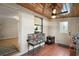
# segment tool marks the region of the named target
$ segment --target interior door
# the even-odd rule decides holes
[[[69,22],[65,20],[61,21],[63,20],[59,20],[57,24],[58,24],[58,32],[56,36],[56,38],[58,41],[57,42],[61,44],[69,45],[70,39],[69,40],[70,36],[69,38],[69,31],[68,33],[69,27]]]
[[[71,46],[72,44],[73,39],[72,41],[73,34],[74,35],[79,32],[79,25],[78,21],[79,23],[78,19],[70,18],[72,19],[64,19],[63,21],[59,20],[58,23],[58,32],[56,36],[57,42],[63,44]],[[68,23],[68,32],[64,33],[66,32],[60,32],[60,26],[61,28],[60,23],[60,22],[64,22],[67,21]]]

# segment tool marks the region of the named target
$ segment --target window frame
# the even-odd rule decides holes
[[[42,18],[38,16],[34,16],[34,26],[37,26],[35,27],[40,26],[41,29],[40,32],[43,33],[43,18]],[[41,25],[39,24],[35,24],[35,18],[39,18],[41,21]],[[35,28],[34,31],[35,33]]]

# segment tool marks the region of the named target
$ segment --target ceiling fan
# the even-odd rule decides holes
[[[63,10],[64,8],[66,9],[62,11],[57,13],[57,9],[55,8],[57,5],[58,4],[53,4],[54,8],[52,8],[52,18],[56,18],[57,15],[60,15],[68,13],[68,11],[66,3],[63,4]]]

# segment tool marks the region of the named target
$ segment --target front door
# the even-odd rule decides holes
[[[74,35],[79,32],[79,26],[78,21],[79,23],[78,19],[77,19],[71,18],[73,19],[65,19],[62,21],[63,20],[59,20],[57,24],[59,25],[57,25],[58,27],[58,31],[56,35],[57,42],[63,44],[68,45],[72,45],[72,39],[73,35]],[[67,25],[67,23],[68,23],[68,24]]]

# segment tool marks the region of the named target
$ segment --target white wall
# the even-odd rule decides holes
[[[43,22],[44,22],[43,25],[44,26],[43,30],[45,34],[47,35],[48,32],[48,21],[47,21],[47,18],[44,17],[27,9],[25,9],[23,7],[17,7],[20,8],[20,9],[17,10],[19,11],[19,38],[18,41],[19,41],[20,53],[17,54],[15,55],[20,55],[25,53],[28,52],[27,40],[28,38],[27,38],[27,34],[34,33],[34,16],[38,16],[43,18]],[[17,5],[12,5],[12,6],[15,6],[16,7]],[[11,6],[11,5],[10,5]],[[31,49],[32,49],[32,48]]]
[[[48,19],[43,19],[43,33],[45,33],[45,39],[46,41],[46,36],[48,36],[48,22],[50,22],[46,20]]]
[[[6,18],[7,19],[4,18],[0,20],[2,20],[1,28],[1,32],[2,38],[0,39],[3,39],[14,38],[18,37],[18,21],[16,19],[12,19]]]
[[[20,22],[20,29],[21,29],[20,33],[21,31],[20,36],[20,41],[19,39],[20,43],[20,49],[21,53],[24,53],[28,51],[27,41],[25,41],[29,38],[27,38],[27,34],[34,33],[34,15],[29,13],[26,11],[21,11],[20,14],[21,17]],[[46,35],[47,35],[48,31],[47,32],[48,28],[47,27],[48,23],[44,17],[43,23],[44,22],[43,26],[44,24],[44,30],[43,30]]]
[[[2,20],[0,20],[0,39],[2,36],[1,31],[2,33]]]
[[[8,18],[6,17],[5,19],[5,15],[3,18],[0,18],[0,23],[1,21],[0,25],[1,23],[0,28],[0,39],[3,39],[14,38],[18,37],[18,21],[16,19]]]
[[[43,18],[43,23],[44,21],[43,26],[44,27],[43,30],[47,37],[48,33],[48,23],[47,18],[38,14],[31,11],[20,6],[16,4],[3,4],[5,5],[12,9],[16,10],[17,12],[18,10],[19,16],[19,22],[18,20],[19,24],[19,32],[18,30],[19,34],[18,32],[19,36],[18,42],[19,41],[20,52],[17,54],[15,55],[20,55],[26,53],[28,50],[27,43],[26,39],[27,41],[27,34],[34,33],[34,16],[38,16]]]
[[[20,51],[23,52],[27,52],[28,51],[27,48],[28,50],[27,43],[27,34],[33,33],[34,31],[34,16],[26,12],[21,11],[20,14],[21,17],[20,22],[20,31],[21,29],[20,33],[21,31],[20,36]]]
[[[73,35],[77,33],[78,31],[79,33],[79,17],[74,17],[76,18],[64,18],[52,20],[53,21],[49,22],[49,30],[48,31],[49,35],[54,36],[55,36],[55,42],[58,43],[69,45],[71,41],[71,38],[69,37],[69,33],[65,34],[66,33],[61,34],[59,31],[59,22],[62,21],[68,21],[68,26],[69,24],[68,29],[69,27],[68,32],[71,32],[71,35]]]
[[[0,39],[14,38],[18,37],[18,22],[16,18],[18,13],[17,11],[11,8],[7,7],[7,5],[1,4],[0,5],[0,25],[1,23],[0,27],[1,29],[0,30],[1,36],[0,34]]]

